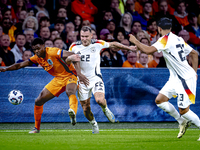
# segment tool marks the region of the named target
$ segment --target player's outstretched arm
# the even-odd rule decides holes
[[[79,78],[80,83],[82,83],[86,86],[89,86],[89,81],[87,77],[86,77],[81,73],[80,62],[76,62],[72,63],[74,64],[77,74],[77,75]]]
[[[136,39],[136,37],[131,34],[129,34],[129,40],[130,42],[135,44],[139,49],[147,54],[152,54],[158,50],[153,46],[148,46],[143,44]]]
[[[190,54],[192,67],[197,73],[198,63],[198,54],[194,49],[190,52],[189,56]]]
[[[76,54],[72,53],[74,52],[63,51],[63,56],[62,56],[67,64],[70,64],[72,62],[76,62],[80,61],[80,55]]]
[[[19,63],[16,63],[10,66],[4,68],[0,68],[0,72],[2,72],[16,70],[23,68],[27,66],[32,65],[32,61],[31,63],[29,60]]]
[[[120,51],[118,50],[122,49],[130,51],[136,51],[136,46],[126,46],[118,42],[110,42],[109,44],[109,48],[117,48],[116,51]]]

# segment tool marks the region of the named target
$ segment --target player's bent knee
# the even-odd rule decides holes
[[[75,91],[73,90],[69,90],[71,89],[67,90],[66,91],[66,95],[67,93],[68,97],[71,95],[75,95]]]
[[[47,101],[45,97],[45,96],[42,95],[44,94],[40,94],[38,98],[35,99],[35,105],[40,106],[41,106]]]
[[[96,101],[99,105],[103,105],[105,100],[106,99],[98,98],[97,97]]]
[[[82,107],[84,112],[87,112],[91,111],[90,105],[87,105]]]
[[[38,97],[35,101],[35,105],[40,106],[41,106],[45,103],[42,99],[38,99]]]
[[[160,99],[157,99],[156,97],[155,102],[156,104],[160,104],[161,103]]]

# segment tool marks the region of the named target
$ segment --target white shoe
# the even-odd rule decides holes
[[[114,123],[115,121],[115,117],[111,111],[110,111],[108,107],[106,107],[105,110],[104,115],[105,113],[105,115],[108,119],[110,122]]]
[[[196,141],[200,141],[200,136],[199,139]]]
[[[33,130],[29,132],[30,134],[35,133],[39,133],[41,131],[36,128],[33,129]]]
[[[191,121],[185,120],[182,122],[183,123],[179,125],[180,130],[179,131],[177,138],[181,138],[185,133],[187,129],[187,128],[191,126]]]
[[[92,133],[95,134],[99,134],[99,128],[97,123],[96,121],[93,125],[92,123]]]
[[[74,125],[76,124],[76,115],[73,109],[70,108],[68,111],[68,114],[70,118],[71,124]]]

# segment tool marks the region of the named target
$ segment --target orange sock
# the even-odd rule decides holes
[[[43,111],[43,105],[41,106],[36,106],[35,104],[34,111],[35,123],[35,127],[39,130],[40,130],[41,118]]]
[[[77,113],[78,103],[78,99],[77,101],[76,95],[70,95],[69,98],[69,104],[70,108],[74,110],[75,113]]]

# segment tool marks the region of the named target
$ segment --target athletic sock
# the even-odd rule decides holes
[[[92,125],[97,124],[96,119],[95,121],[95,117],[93,120],[89,121],[90,125],[91,123]]]
[[[199,118],[194,112],[189,109],[189,111],[181,116],[188,120],[191,120],[191,124],[192,123],[198,127],[200,130],[200,122]]]
[[[103,107],[102,105],[101,107],[103,112],[105,112],[107,108],[107,106]]]
[[[163,111],[167,112],[169,114],[177,120],[180,125],[185,119],[181,117],[179,113],[175,108],[170,102],[164,102],[160,104],[157,104],[158,107],[162,109],[163,109]]]
[[[41,106],[36,106],[35,104],[34,111],[35,125],[35,129],[36,127],[39,131],[40,130],[41,118],[43,111],[43,105]]]
[[[78,101],[75,95],[70,95],[69,98],[69,104],[70,108],[74,110],[75,114],[77,114],[78,105]]]

